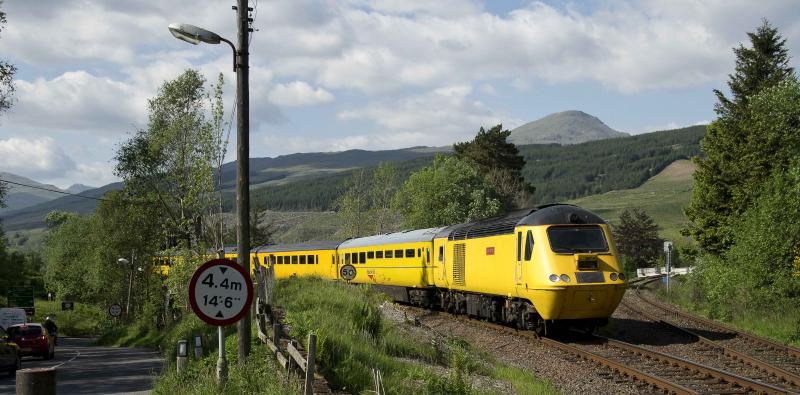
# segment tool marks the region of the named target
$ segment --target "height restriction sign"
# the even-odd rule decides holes
[[[189,285],[189,298],[191,306],[196,315],[208,324],[216,326],[225,326],[230,325],[238,321],[247,313],[253,298],[253,286],[249,274],[239,265],[231,260],[223,259],[215,259],[205,263],[194,272]]]

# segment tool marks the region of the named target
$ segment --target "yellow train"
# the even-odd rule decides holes
[[[351,282],[371,284],[397,301],[463,314],[495,322],[503,322],[546,333],[554,324],[565,323],[573,326],[592,327],[605,324],[621,300],[627,286],[608,224],[595,214],[579,207],[563,204],[554,204],[510,213],[504,216],[442,228],[421,229],[350,239],[341,243],[324,242],[258,247],[251,252],[256,263],[274,266],[277,279],[297,275],[315,275],[331,279],[340,279],[342,267],[350,270]]]
[[[546,333],[555,325],[564,324],[589,328],[604,324],[620,302],[626,289],[625,277],[607,223],[595,214],[574,205],[554,204],[512,212],[503,216],[449,227],[414,230],[350,239],[341,243],[323,242],[258,247],[251,251],[252,262],[274,267],[276,278],[307,275],[315,275],[334,280],[341,278],[342,268],[347,271],[351,282],[371,284],[397,301],[514,325]],[[235,252],[231,251],[229,257],[235,259]]]

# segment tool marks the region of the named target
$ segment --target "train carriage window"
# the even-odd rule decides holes
[[[370,251],[368,252],[367,253],[367,259],[374,259],[374,253],[375,255],[374,251]]]
[[[291,263],[294,264],[298,264],[298,256],[294,255],[295,256],[291,256]]]
[[[275,255],[270,255],[269,257],[269,261],[271,265],[274,265],[276,263],[276,259]]]
[[[359,255],[359,260],[362,264],[366,263],[366,252],[360,252]]]
[[[386,250],[385,253],[385,258],[393,258],[393,254],[392,250]]]
[[[352,262],[353,264],[357,264],[360,263],[359,258],[359,257],[358,253],[352,253]]]
[[[376,257],[377,259],[381,259],[384,257],[383,253],[384,255],[383,251],[376,251]]]
[[[351,262],[350,253],[346,253],[345,256],[345,264],[350,264]]]
[[[420,257],[422,256],[421,249],[418,248],[417,251],[417,255],[415,256]]]
[[[307,259],[308,264],[315,264],[315,256],[313,255],[308,255],[308,261]]]
[[[430,248],[426,248],[426,263],[430,264]]]
[[[284,263],[283,260],[283,256],[279,256],[277,257],[278,261],[278,264],[282,264]]]
[[[403,250],[399,249],[398,250],[394,250],[395,259],[396,258],[402,258],[403,256]]]
[[[300,257],[299,255],[299,260],[300,262],[298,263],[302,264],[306,264],[306,257],[305,255],[301,255]]]
[[[530,261],[532,256],[532,252],[534,245],[534,240],[532,234],[533,233],[529,230],[528,229],[526,237],[525,250],[525,261]]]
[[[438,259],[439,262],[443,262],[444,260],[444,246],[439,246],[439,250]]]
[[[413,249],[406,249],[405,252],[406,257],[415,257],[414,252],[415,254],[415,250]]]

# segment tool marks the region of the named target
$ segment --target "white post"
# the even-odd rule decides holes
[[[217,381],[219,385],[225,385],[228,377],[228,370],[227,361],[225,355],[225,336],[224,331],[222,326],[218,326],[218,341],[219,345],[218,352],[219,353],[217,365]]]

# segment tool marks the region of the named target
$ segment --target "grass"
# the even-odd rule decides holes
[[[725,323],[748,332],[795,346],[800,348],[800,306],[786,305],[779,306],[774,310],[748,308],[740,306],[729,320],[722,321]],[[710,312],[710,308],[694,289],[691,282],[687,282],[683,276],[679,276],[672,281],[669,294],[664,288],[656,288],[655,295],[661,300],[679,306],[688,311],[710,319],[717,319]]]
[[[479,353],[468,344],[457,339],[450,339],[444,344],[438,344],[406,330],[397,323],[382,317],[381,304],[387,301],[386,296],[363,285],[356,286],[314,278],[292,278],[278,282],[276,290],[276,303],[285,309],[287,323],[291,325],[293,337],[305,340],[311,331],[317,334],[317,359],[320,364],[320,371],[334,388],[351,393],[362,393],[373,388],[372,369],[380,369],[388,394],[420,393],[425,394],[447,394],[496,393],[473,388],[472,377],[476,375],[506,382],[518,393],[557,393],[549,384],[519,369],[500,364],[488,355]]]
[[[680,235],[679,231],[688,221],[682,211],[690,202],[693,182],[692,175],[695,166],[688,160],[677,160],[636,189],[619,190],[572,200],[568,202],[596,212],[604,218],[610,220],[612,224],[618,221],[619,215],[626,207],[640,207],[646,211],[661,228],[660,234],[664,239],[673,240],[677,243],[689,243],[688,239]]]
[[[91,304],[75,303],[74,310],[61,311],[61,301],[35,300],[35,315],[29,318],[29,322],[43,322],[48,315],[58,325],[58,332],[59,336],[81,337],[90,337],[99,336],[113,327],[113,322],[106,311],[102,308]]]

